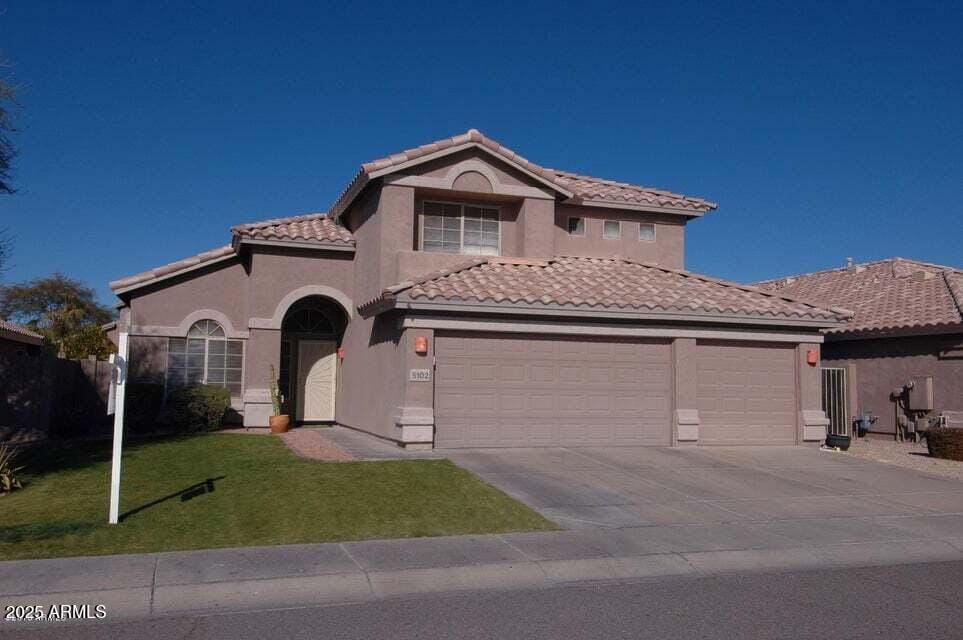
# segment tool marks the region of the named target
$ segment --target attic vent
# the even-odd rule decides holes
[[[928,271],[921,270],[913,273],[911,277],[914,282],[918,282],[930,280],[936,277],[935,273]]]

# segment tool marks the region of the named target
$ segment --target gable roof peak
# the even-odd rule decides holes
[[[362,164],[359,171],[330,208],[329,213],[333,220],[338,220],[364,189],[369,181],[433,159],[472,147],[482,149],[526,174],[575,204],[613,206],[630,209],[661,211],[695,217],[717,208],[715,203],[702,199],[672,192],[543,167],[525,158],[474,128],[470,128],[464,133],[413,148]]]

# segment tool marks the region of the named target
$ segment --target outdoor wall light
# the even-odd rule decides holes
[[[428,341],[427,337],[423,336],[416,336],[414,340],[414,350],[416,354],[424,356],[428,354]]]
[[[807,363],[812,366],[815,366],[818,362],[818,353],[816,349],[807,350]]]

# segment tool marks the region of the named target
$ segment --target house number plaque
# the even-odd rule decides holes
[[[430,382],[432,379],[432,369],[409,369],[409,381],[416,382]]]

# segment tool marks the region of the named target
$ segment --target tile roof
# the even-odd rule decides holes
[[[350,246],[354,246],[354,240],[350,232],[344,227],[328,218],[327,213],[319,212],[246,224],[232,227],[231,231],[237,237],[261,240],[271,240],[312,242]]]
[[[620,258],[557,257],[549,260],[479,258],[449,270],[438,272],[389,288],[378,298],[362,306],[372,310],[396,302],[439,302],[496,304],[526,309],[550,307],[561,311],[616,312],[658,316],[704,316],[708,319],[755,319],[791,325],[797,322],[807,325],[832,326],[843,319],[843,311],[822,308],[775,294],[693,273]]]
[[[543,167],[521,156],[475,129],[471,129],[465,133],[411,149],[363,164],[360,170],[329,211],[335,219],[347,208],[372,176],[446,150],[455,150],[473,145],[484,148],[546,182],[574,201],[588,204],[595,203],[610,203],[631,206],[678,210],[689,215],[699,215],[716,208],[716,204],[703,199],[651,188],[581,175]]]
[[[210,263],[221,261],[236,255],[232,245],[228,245],[214,249],[143,272],[110,282],[109,286],[116,294],[135,286],[141,286],[157,280],[165,279]]]
[[[852,310],[854,315],[845,325],[831,330],[834,334],[871,333],[885,333],[924,328],[963,326],[963,269],[899,258],[883,260],[818,272],[798,275],[757,283],[757,287],[807,300],[817,304],[841,306]]]
[[[0,320],[0,336],[19,342],[23,342],[31,344],[40,344],[43,340],[43,336],[31,330],[24,326],[1,319]]]

